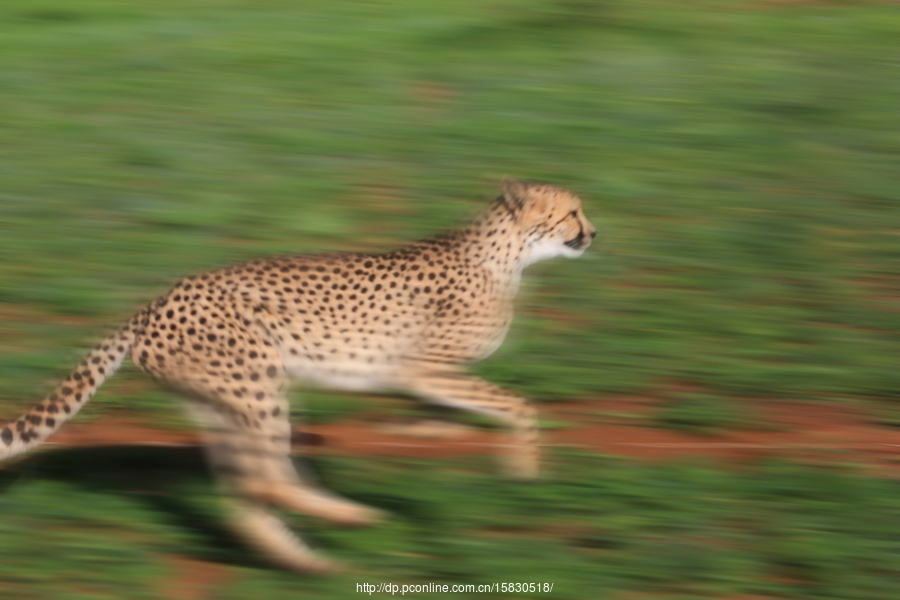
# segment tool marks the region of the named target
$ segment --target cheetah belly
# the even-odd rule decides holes
[[[293,379],[309,383],[321,388],[345,391],[363,392],[381,390],[391,388],[394,380],[393,369],[385,364],[360,364],[356,362],[341,362],[337,361],[320,363],[293,357],[283,357],[284,367],[289,376]]]
[[[373,391],[391,388],[396,381],[398,357],[402,355],[402,350],[395,341],[389,344],[387,339],[369,339],[366,344],[352,340],[348,343],[334,343],[334,340],[304,340],[279,346],[279,351],[285,370],[292,379],[309,383],[322,388],[350,391]]]

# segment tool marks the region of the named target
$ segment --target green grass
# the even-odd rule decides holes
[[[390,512],[389,521],[373,529],[345,530],[292,518],[319,549],[354,566],[348,574],[323,579],[298,577],[265,568],[222,529],[216,500],[196,451],[134,448],[119,450],[67,450],[42,454],[2,474],[0,537],[0,591],[10,598],[69,598],[74,589],[85,589],[84,598],[165,598],[165,586],[178,577],[173,556],[217,561],[220,573],[205,584],[210,597],[236,599],[353,596],[356,583],[435,583],[551,582],[557,598],[616,597],[619,592],[641,590],[657,598],[716,598],[734,594],[758,594],[766,597],[876,599],[891,597],[900,563],[900,485],[897,481],[867,479],[839,469],[812,468],[771,461],[733,474],[697,462],[654,466],[573,453],[555,457],[546,480],[539,485],[498,482],[486,465],[386,459],[318,459],[312,463],[330,489]],[[543,597],[547,594],[525,594],[515,597]]]
[[[10,1],[0,6],[0,18],[11,25],[1,40],[2,71],[0,174],[0,302],[29,305],[39,312],[84,317],[65,342],[88,341],[186,274],[262,255],[336,249],[384,250],[463,221],[493,196],[502,174],[569,185],[584,196],[588,213],[601,229],[597,245],[583,260],[542,264],[524,281],[520,317],[507,347],[480,370],[545,400],[644,388],[672,377],[689,379],[724,394],[896,398],[900,373],[894,366],[898,336],[897,227],[898,80],[893,39],[900,18],[896,7],[871,5],[764,10],[733,3],[672,9],[666,3],[492,2],[389,3],[339,2],[316,8],[281,2],[142,3]],[[3,397],[33,395],[34,372],[3,380]],[[20,337],[51,337],[29,349],[34,354],[52,352],[52,337],[21,325]],[[549,306],[568,312],[573,320],[558,321],[533,311]]]
[[[505,346],[476,372],[543,402],[666,389],[673,381],[717,398],[862,399],[893,405],[899,397],[900,266],[900,111],[900,8],[887,2],[814,5],[736,0],[704,2],[541,0],[253,1],[5,0],[0,5],[0,412],[10,417],[45,393],[98,338],[183,275],[258,256],[324,250],[384,250],[463,222],[494,196],[502,175],[566,184],[583,196],[587,213],[600,230],[595,246],[580,260],[532,266],[523,283],[516,322]],[[308,581],[247,565],[245,553],[226,544],[224,566],[234,577],[220,597],[349,596],[352,581],[493,581],[499,578],[557,578],[562,597],[590,597],[625,589],[682,598],[757,593],[796,597],[883,598],[896,555],[894,483],[783,465],[733,474],[708,467],[651,467],[576,456],[553,484],[523,488],[438,465],[324,461],[336,485],[401,515],[388,526],[357,534],[316,527],[313,538],[363,570],[344,580]],[[0,595],[26,598],[151,597],[165,568],[157,555],[211,553],[217,542],[170,523],[173,502],[213,504],[199,470],[185,473],[154,502],[90,478],[81,467],[75,481],[47,476],[53,454],[17,480],[3,473]],[[175,408],[172,397],[135,386],[143,377],[129,366],[84,410],[87,417],[125,406],[155,419]],[[353,398],[316,395],[309,419],[336,420],[359,410]],[[556,518],[578,523],[590,543],[542,533]],[[481,534],[492,527],[517,533]]]
[[[655,424],[662,427],[702,434],[714,434],[730,429],[757,429],[763,426],[762,421],[745,403],[739,403],[727,398],[723,398],[707,394],[677,394],[653,415],[652,419]]]

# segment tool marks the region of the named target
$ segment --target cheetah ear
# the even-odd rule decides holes
[[[511,210],[516,211],[523,209],[526,203],[527,195],[527,186],[521,182],[508,178],[504,178],[501,183],[502,197],[504,201]]]

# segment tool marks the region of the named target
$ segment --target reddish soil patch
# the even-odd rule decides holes
[[[115,415],[84,422],[75,421],[67,423],[43,444],[53,446],[83,447],[133,445],[159,445],[163,446],[200,445],[199,435],[193,431],[166,430],[142,425],[138,417],[126,417]]]
[[[211,593],[224,582],[228,579],[229,569],[215,562],[200,560],[178,555],[169,555],[167,560],[174,572],[172,576],[161,581],[163,597],[184,600],[205,600],[211,597]]]
[[[854,464],[861,465],[879,475],[900,476],[900,429],[875,424],[864,410],[842,405],[808,402],[789,404],[754,402],[753,407],[760,412],[762,426],[755,430],[724,430],[713,435],[702,435],[651,426],[645,416],[659,406],[659,402],[649,398],[612,398],[600,400],[542,407],[542,413],[547,419],[558,418],[575,426],[543,432],[542,443],[549,447],[569,447],[647,460],[669,460],[694,455],[723,459],[731,463],[752,462],[764,458],[783,457],[804,462]],[[324,450],[357,455],[371,454],[433,458],[467,454],[493,453],[506,442],[501,433],[470,429],[468,434],[451,440],[412,439],[387,433],[366,423],[336,423],[309,427],[304,430],[320,438]]]
[[[646,426],[616,422],[614,418],[598,425],[575,428],[558,432],[563,441],[578,443],[605,453],[657,460],[696,455],[715,457],[734,462],[751,462],[766,458],[782,457],[803,462],[860,465],[876,475],[900,476],[900,429],[879,425],[873,417],[871,407],[819,402],[794,402],[755,401],[747,403],[758,413],[759,421],[755,429],[739,430],[727,429],[712,435],[703,435]],[[630,404],[635,407],[634,413],[645,414],[659,406],[657,401],[645,399],[597,401],[592,404],[601,408],[608,405],[624,408]],[[577,408],[573,406],[562,409],[564,413],[576,414]]]
[[[752,402],[762,424],[755,430],[724,430],[713,435],[703,435],[652,426],[646,416],[660,406],[659,400],[642,397],[615,397],[565,404],[546,405],[541,408],[543,419],[562,421],[564,426],[542,433],[542,442],[547,448],[567,447],[654,461],[703,456],[738,464],[775,457],[822,464],[857,464],[878,476],[900,476],[900,429],[876,424],[865,409],[849,405],[805,402],[800,403]],[[448,439],[428,439],[403,435],[375,422],[356,421],[307,426],[295,436],[295,444],[315,453],[430,458],[496,453],[507,443],[503,433],[470,427],[457,428]],[[85,446],[136,444],[161,445],[199,445],[197,432],[164,430],[141,425],[138,417],[111,416],[83,423],[69,423],[50,439],[48,445]]]

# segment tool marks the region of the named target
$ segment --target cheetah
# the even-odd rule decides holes
[[[180,392],[200,430],[210,466],[225,493],[231,525],[246,544],[283,569],[317,573],[334,571],[338,564],[314,552],[270,511],[274,508],[287,508],[343,525],[365,525],[379,521],[380,512],[318,488],[297,472],[290,458],[291,433],[287,392],[291,379],[338,390],[403,392],[430,402],[485,414],[507,424],[511,438],[503,459],[509,475],[532,479],[538,472],[538,432],[535,408],[523,398],[465,373],[464,366],[489,356],[501,344],[512,321],[512,302],[525,266],[554,256],[579,257],[597,234],[576,195],[555,185],[504,181],[501,195],[467,227],[383,254],[317,254],[264,259],[188,277],[139,312],[95,347],[48,397],[0,430],[0,459],[9,458],[37,445],[78,412],[129,353],[132,361],[161,384]]]

